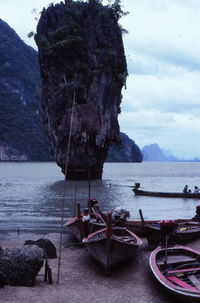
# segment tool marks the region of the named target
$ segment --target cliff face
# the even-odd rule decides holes
[[[41,117],[41,96],[40,92],[41,84],[38,64],[37,61],[37,52],[33,49],[25,44],[8,24],[0,19],[0,160],[9,161],[18,160],[16,161],[35,160],[40,161],[53,159],[51,154],[49,144],[46,139]]]
[[[109,149],[106,161],[109,162],[142,162],[143,158],[143,156],[137,144],[125,134],[124,133],[120,133],[120,143],[116,145],[117,144],[113,144]]]
[[[44,123],[55,152],[57,163],[65,173],[65,167],[70,128],[70,122],[73,113],[67,178],[72,179],[87,179],[90,171],[90,177],[94,179],[101,178],[103,165],[108,151],[109,144],[118,140],[119,136],[119,127],[117,117],[120,111],[121,95],[121,90],[126,81],[127,70],[121,33],[114,11],[110,8],[102,6],[98,1],[92,0],[87,3],[68,1],[61,3],[43,10],[39,21],[35,38],[39,51],[39,59],[42,81],[42,88],[44,115]]]
[[[0,146],[0,161],[26,161],[30,160],[28,156],[28,155],[20,153],[20,152],[8,145],[2,144]]]

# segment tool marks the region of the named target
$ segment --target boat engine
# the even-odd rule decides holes
[[[115,226],[125,226],[126,219],[129,218],[130,218],[130,212],[127,210],[120,207],[117,207],[114,211],[113,215],[114,223]]]

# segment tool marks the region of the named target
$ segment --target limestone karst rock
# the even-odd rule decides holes
[[[127,68],[123,45],[121,28],[118,24],[118,15],[115,9],[103,5],[97,0],[91,0],[87,2],[67,0],[63,3],[52,5],[42,11],[38,24],[35,39],[38,46],[40,67],[42,82],[42,90],[44,114],[44,123],[49,137],[54,149],[57,163],[67,175],[67,179],[88,179],[89,175],[91,179],[101,179],[103,166],[110,143],[115,142],[119,139],[119,133],[118,114],[120,113],[121,93],[122,88],[125,84],[127,73]],[[65,168],[66,159],[69,137],[70,139],[68,169]]]

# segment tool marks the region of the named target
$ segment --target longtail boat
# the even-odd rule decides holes
[[[112,215],[109,213],[107,221],[107,227],[104,228],[91,234],[86,238],[83,239],[83,243],[84,243],[90,255],[94,258],[104,266],[106,275],[110,274],[111,267],[121,262],[134,257],[136,253],[137,249],[142,243],[141,239],[132,232],[125,227],[112,227]]]
[[[200,237],[200,223],[196,222],[184,222],[180,223],[174,222],[174,228],[173,232],[169,235],[169,240],[168,238],[169,243],[173,243],[180,244],[187,242],[188,242],[197,238]],[[157,247],[158,243],[163,243],[164,239],[164,235],[162,233],[159,222],[158,224],[148,224],[144,226],[144,231],[148,241],[149,247],[150,249]]]
[[[139,183],[134,183],[136,184],[132,187],[132,191],[133,191],[135,195],[142,196],[146,196],[161,197],[178,198],[185,198],[200,199],[200,193],[196,193],[188,192],[187,193],[181,192],[163,192],[151,191],[143,190],[139,189],[140,185]]]
[[[180,299],[180,302],[200,302],[200,252],[194,250],[188,247],[182,246],[171,246],[167,248],[158,247],[151,253],[150,258],[150,267],[153,274],[159,283],[167,290],[173,294]]]
[[[146,231],[148,231],[144,228],[147,226],[153,226],[155,227],[159,225],[161,220],[144,220],[143,213],[142,215],[142,210],[139,210],[141,220],[126,220],[126,222],[125,224],[127,228],[135,233],[140,236],[146,236]],[[190,223],[195,225],[196,223],[200,223],[200,205],[197,205],[196,208],[196,214],[193,218],[189,219],[175,219],[174,222],[178,224],[185,223]],[[196,226],[195,227],[196,229]]]
[[[64,225],[68,230],[72,236],[78,240],[80,242],[82,241],[83,237],[83,227],[82,216],[80,208],[80,203],[78,203],[76,204],[77,210],[77,216],[74,217],[68,220]]]
[[[78,241],[81,242],[85,235],[85,226],[83,220],[83,215],[81,212],[80,203],[76,203],[76,208],[77,216],[74,217],[68,220],[64,225],[68,230],[71,235]],[[89,199],[90,204],[93,202],[93,205],[90,205],[90,212],[89,211],[90,216],[90,220],[88,223],[89,227],[88,225],[89,232],[95,231],[101,229],[106,226],[106,216],[100,211],[98,206],[94,203],[98,201],[94,199]]]
[[[91,207],[89,208],[90,210],[90,216],[91,218],[89,223],[89,227],[90,233],[94,232],[103,228],[106,227],[107,217],[107,215],[102,212],[99,207],[98,204],[95,204],[96,199],[91,199],[90,203]],[[84,236],[84,225],[82,221],[83,214],[81,214],[80,205],[80,203],[77,203],[77,216],[67,221],[64,225],[68,230],[78,241],[82,241],[82,240]],[[159,224],[160,220],[144,220],[141,209],[140,211],[139,209],[141,220],[129,220],[131,219],[124,220],[124,225],[127,229],[140,236],[144,236],[146,235],[145,226],[148,225],[155,226]],[[196,216],[190,219],[176,219],[175,222],[179,224],[180,223],[184,223],[193,221],[200,222],[200,205],[196,206]],[[113,224],[115,223],[114,221]]]

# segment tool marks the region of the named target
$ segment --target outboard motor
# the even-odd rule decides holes
[[[135,183],[134,187],[135,189],[139,189],[140,187],[140,183]]]
[[[126,220],[126,219],[130,217],[130,212],[125,209],[121,208],[122,207],[117,207],[114,211],[113,215],[114,223],[115,226],[125,226]]]

